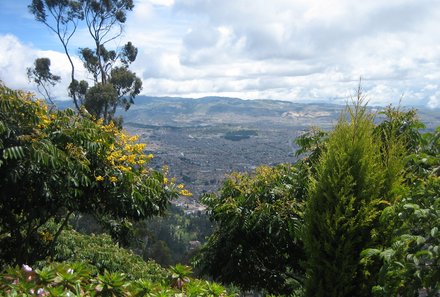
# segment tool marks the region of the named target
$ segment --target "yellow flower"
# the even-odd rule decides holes
[[[120,165],[116,166],[116,169],[118,169],[125,172],[130,171],[131,171],[131,167],[123,166],[124,165]]]
[[[134,146],[134,150],[137,152],[142,152],[142,151],[146,146],[147,145],[142,143],[140,144],[135,144]]]
[[[182,184],[180,184],[178,185],[177,186],[178,189],[183,189],[184,187],[184,185]]]
[[[117,160],[121,162],[122,162],[126,160],[127,160],[127,156],[126,157],[125,155],[121,157]]]
[[[95,181],[102,181],[105,179],[101,176],[97,176],[95,179],[97,180]]]
[[[128,139],[130,142],[134,142],[138,140],[139,138],[139,136],[137,135],[135,135],[133,136]]]
[[[49,242],[53,240],[54,238],[52,234],[50,232],[46,231],[42,231],[40,232],[39,233],[39,234],[41,238],[44,242]]]
[[[187,196],[192,196],[192,193],[185,189],[182,189],[179,193],[180,195]]]
[[[135,163],[136,155],[129,155],[127,159],[127,162],[131,164],[134,164]]]
[[[168,178],[166,177],[164,177],[163,182],[164,184],[168,183]]]
[[[112,176],[109,178],[110,182],[116,182],[117,181],[117,177],[113,176]]]
[[[147,155],[148,160],[149,159],[151,159],[155,156],[154,155],[150,153],[151,154]]]

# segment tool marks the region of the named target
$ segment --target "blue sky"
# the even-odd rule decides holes
[[[237,97],[247,99],[279,99],[292,101],[345,102],[356,88],[359,77],[363,77],[363,86],[371,103],[385,105],[402,101],[404,105],[440,107],[440,0],[371,0],[367,1],[335,0],[137,0],[134,11],[129,14],[122,39],[110,45],[117,48],[130,39],[139,49],[139,55],[132,68],[143,80],[143,94],[157,96],[201,97],[211,95]],[[34,90],[34,86],[28,83],[25,73],[36,57],[49,57],[52,61],[52,70],[64,79],[52,92],[60,99],[66,98],[66,87],[68,83],[69,67],[55,36],[43,25],[33,20],[27,9],[30,0],[0,0],[0,79],[11,87]],[[72,41],[70,52],[76,53],[77,49],[91,44],[86,32],[81,29]],[[80,68],[81,62],[76,57],[76,63]],[[87,73],[82,72],[83,78],[88,79]]]

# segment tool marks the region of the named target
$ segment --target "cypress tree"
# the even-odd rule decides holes
[[[308,257],[307,267],[309,276],[306,285],[306,296],[314,297],[325,296],[371,296],[371,289],[363,272],[363,268],[359,263],[361,250],[378,245],[383,238],[378,237],[379,217],[383,208],[393,200],[399,180],[398,175],[391,176],[389,172],[400,173],[400,164],[390,164],[389,159],[398,160],[391,155],[399,154],[398,144],[387,143],[387,150],[376,133],[372,115],[368,113],[359,93],[357,102],[342,117],[329,137],[326,150],[320,157],[316,174],[312,179],[305,218],[305,246]]]

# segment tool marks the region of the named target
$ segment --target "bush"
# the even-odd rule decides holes
[[[145,262],[142,258],[128,250],[120,247],[112,241],[111,237],[107,234],[93,235],[85,235],[72,230],[63,231],[55,248],[55,253],[54,260],[60,262],[66,262],[70,263],[79,262],[87,264],[96,272],[104,273],[104,271],[113,272],[124,273],[127,279],[133,280],[138,279],[148,280],[154,282],[158,282],[169,277],[169,273],[159,265],[153,261]]]
[[[304,275],[300,262],[305,259],[301,235],[305,194],[307,181],[307,173],[302,166],[280,165],[273,168],[266,166],[260,166],[253,174],[234,173],[225,181],[218,195],[214,194],[204,196],[202,200],[208,207],[210,217],[216,224],[214,232],[208,239],[206,244],[202,247],[200,255],[197,261],[203,272],[222,282],[239,286],[243,290],[257,289],[279,294],[288,294],[301,285]]]
[[[81,116],[70,110],[52,110],[28,93],[10,90],[0,82],[0,246],[0,267],[6,263],[29,264],[44,258],[51,253],[61,231],[66,225],[71,215],[77,212],[92,214],[101,221],[111,220],[113,225],[130,220],[139,220],[163,213],[172,198],[177,196],[178,192],[186,193],[186,189],[179,189],[166,177],[164,172],[153,170],[147,166],[152,156],[143,153],[145,145],[137,142],[137,137],[131,136],[117,128],[112,122],[107,125],[89,116]],[[60,226],[55,232],[50,234],[42,232],[42,227],[50,220],[55,220]]]
[[[188,278],[186,282],[180,287],[172,286],[170,280],[165,279],[161,282],[154,282],[142,279],[134,280],[129,280],[125,274],[118,272],[105,272],[97,274],[87,266],[80,263],[52,263],[42,268],[34,270],[26,264],[21,267],[10,268],[0,276],[0,296],[84,296],[126,296],[153,297],[157,296],[172,297],[176,296],[201,297],[231,297],[236,295],[228,295],[225,288],[217,284]]]

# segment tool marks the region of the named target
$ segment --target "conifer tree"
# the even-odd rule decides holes
[[[384,238],[378,235],[379,217],[384,207],[392,202],[399,186],[402,164],[396,156],[402,153],[397,140],[393,143],[390,137],[385,146],[376,132],[372,114],[369,114],[359,91],[358,100],[341,118],[334,130],[329,136],[325,152],[321,155],[315,176],[311,182],[305,220],[305,246],[308,257],[307,269],[309,277],[306,283],[306,296],[314,297],[325,296],[371,296],[371,287],[359,262],[361,250],[371,246],[377,246]]]

